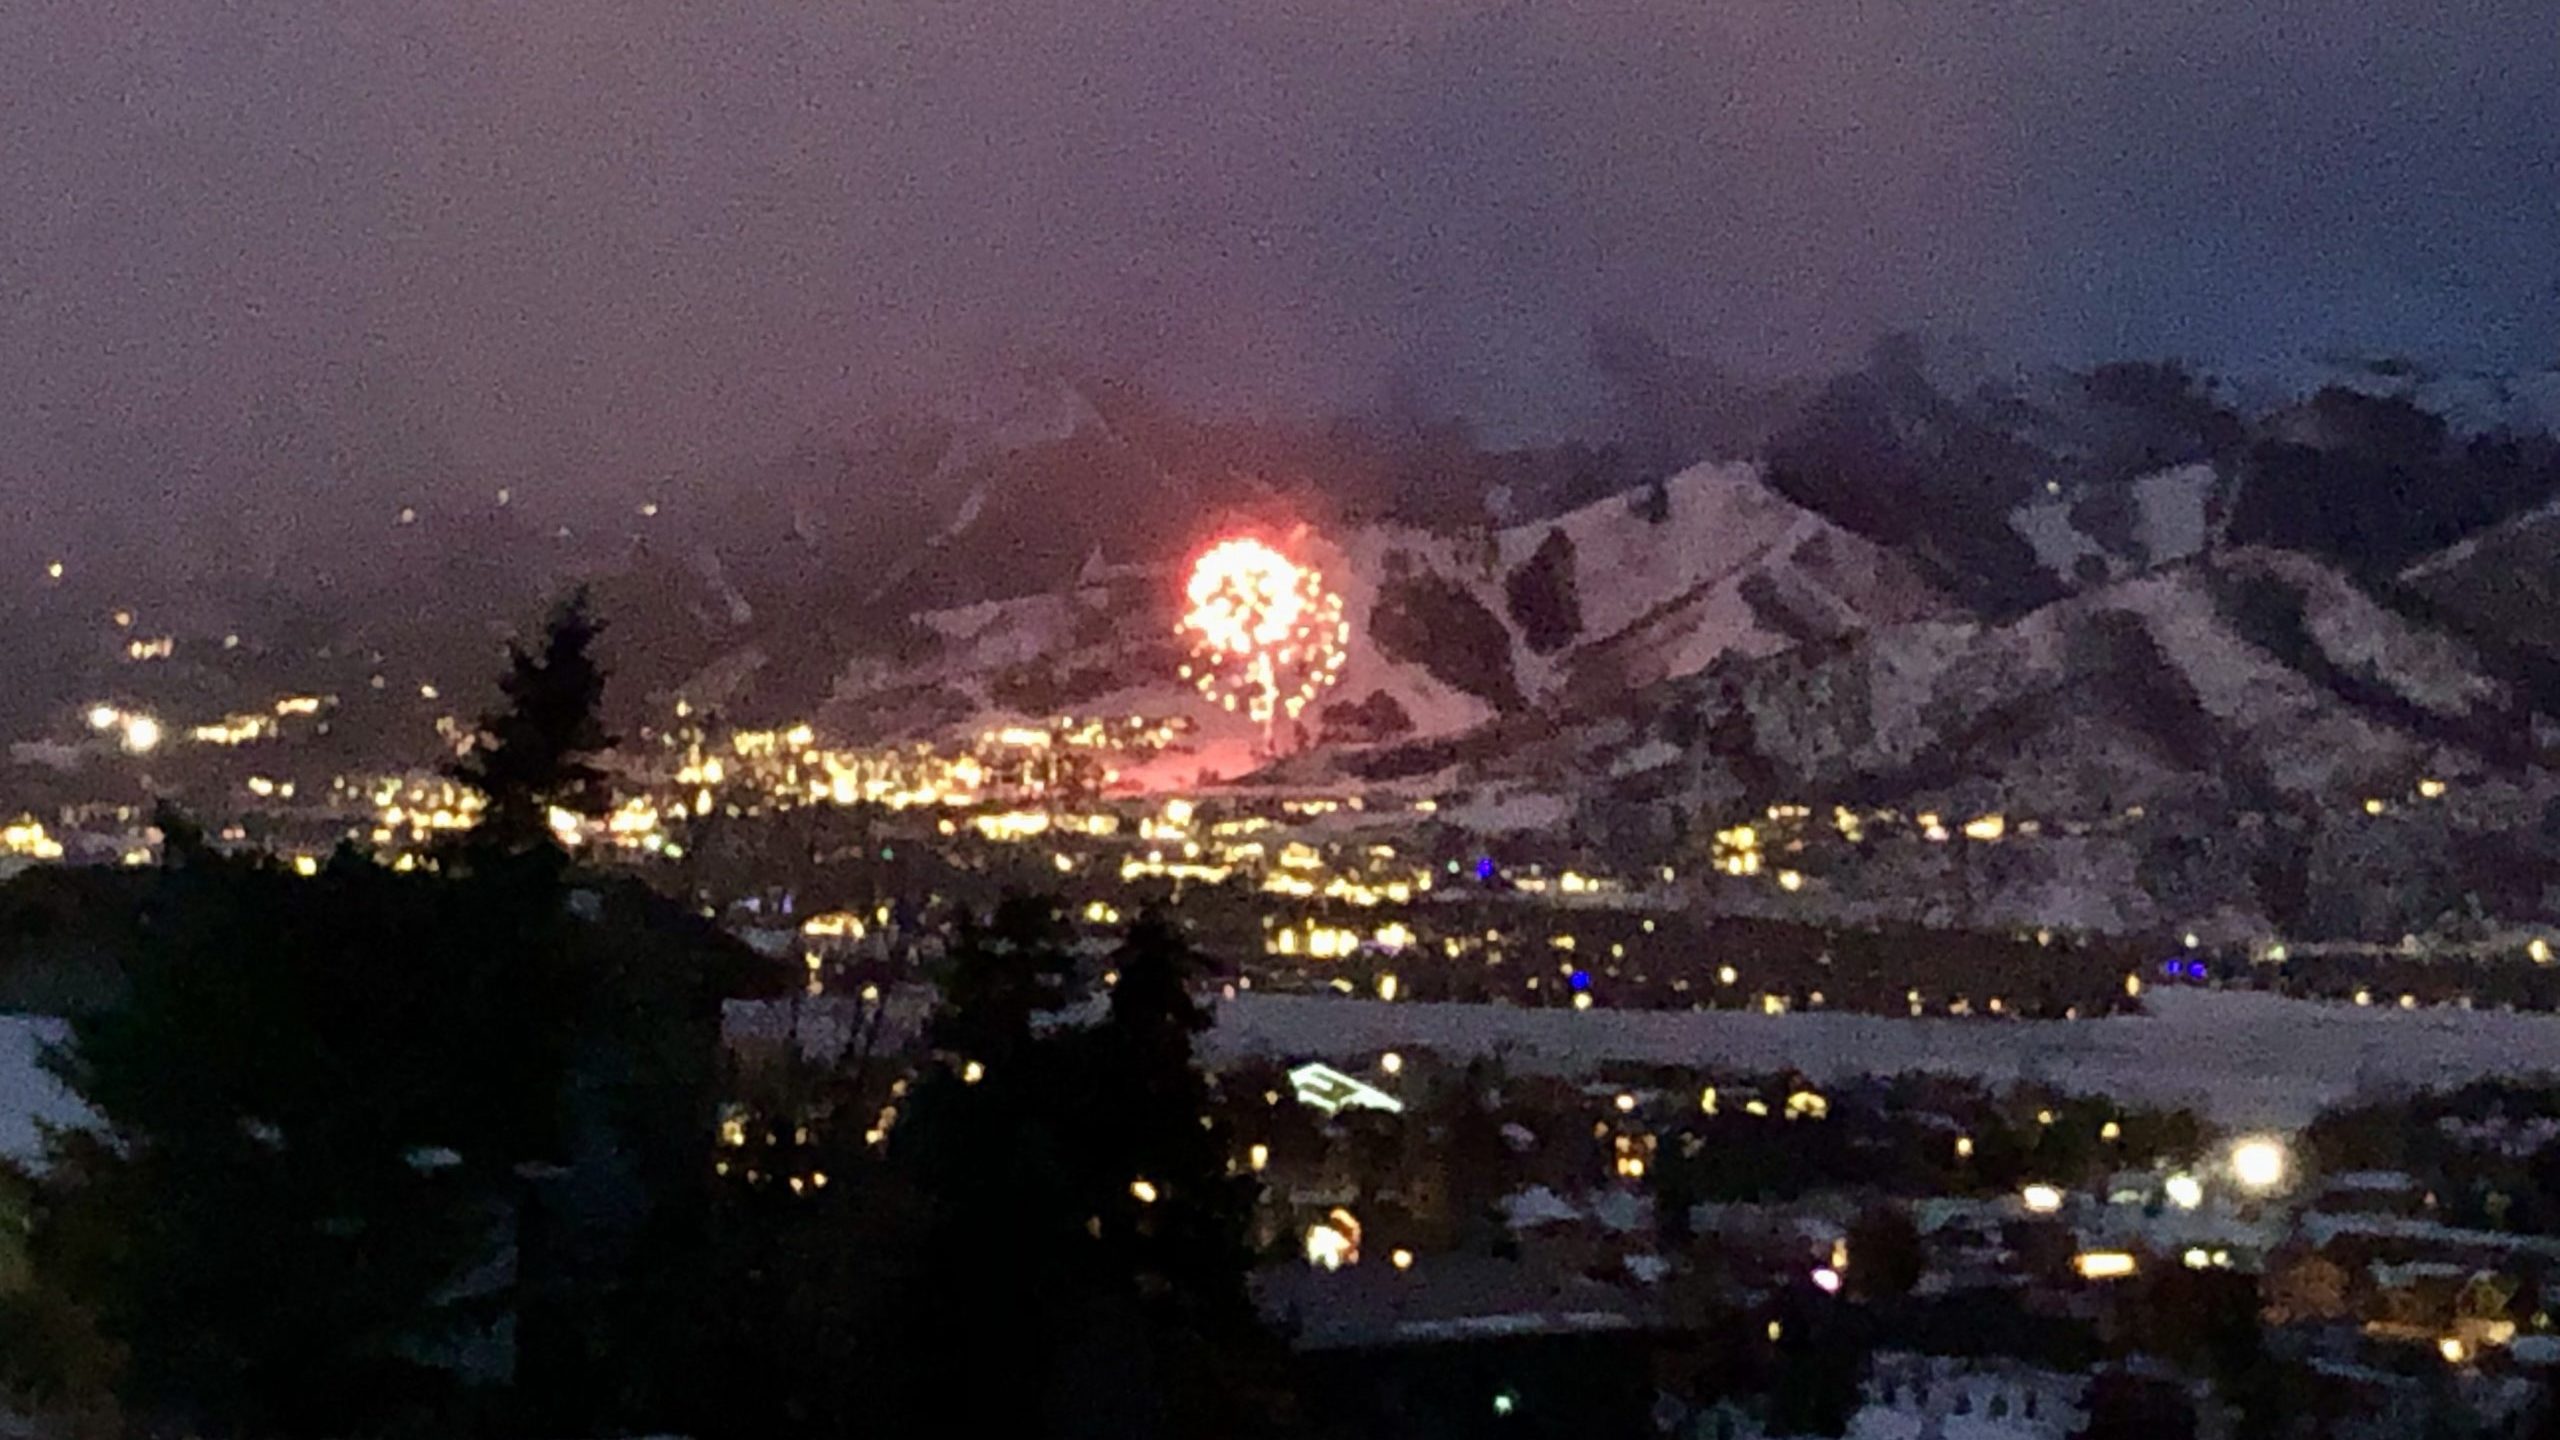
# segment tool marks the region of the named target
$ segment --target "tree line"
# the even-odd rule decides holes
[[[553,836],[554,812],[603,813],[600,627],[581,597],[510,658],[498,707],[454,772],[487,797],[480,826],[406,871],[350,844],[308,876],[268,855],[225,852],[179,813],[163,811],[164,856],[135,895],[120,997],[75,1021],[45,1063],[86,1105],[91,1122],[48,1133],[44,1156],[1,1186],[0,1378],[12,1406],[62,1433],[249,1437],[669,1433],[703,1436],[966,1433],[1251,1436],[1287,1422],[1285,1376],[1245,1292],[1245,1222],[1255,1198],[1193,1053],[1197,956],[1167,919],[1138,920],[1102,976],[1076,964],[1057,903],[1021,897],[958,930],[924,1056],[800,1057],[751,1087],[721,1043],[721,1006],[795,985],[684,903],[577,863]]]

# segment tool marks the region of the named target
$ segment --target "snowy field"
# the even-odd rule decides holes
[[[2560,1070],[2560,1015],[2351,1007],[2245,992],[2159,991],[2146,996],[2151,1015],[2073,1022],[1902,1019],[1853,1014],[1540,1010],[1247,994],[1221,1005],[1208,1049],[1219,1056],[1328,1057],[1356,1069],[1386,1050],[1430,1050],[1454,1057],[1501,1051],[1515,1069],[1565,1073],[1606,1061],[1722,1066],[1747,1071],[1799,1070],[1820,1083],[1866,1073],[1938,1072],[1973,1076],[1995,1084],[2025,1079],[2144,1105],[2187,1106],[2223,1126],[2293,1128],[2352,1095],[2454,1086],[2483,1076]]]
[[[1221,1004],[1205,1045],[1209,1058],[1329,1058],[1357,1071],[1388,1050],[1429,1050],[1451,1057],[1500,1052],[1515,1069],[1566,1074],[1609,1061],[1717,1066],[1752,1072],[1794,1068],[1823,1083],[1861,1074],[1924,1071],[1973,1076],[1995,1084],[2025,1079],[2144,1105],[2189,1106],[2224,1127],[2293,1128],[2351,1096],[2453,1086],[2486,1076],[2560,1072],[2560,1015],[2330,1005],[2255,993],[2175,990],[2147,994],[2151,1015],[2076,1022],[1899,1019],[1855,1014],[1548,1010],[1249,994]],[[0,1015],[0,1158],[29,1161],[40,1153],[39,1123],[75,1123],[83,1110],[37,1063],[42,1045],[63,1032],[59,1021]],[[760,1028],[733,1012],[732,1040]]]

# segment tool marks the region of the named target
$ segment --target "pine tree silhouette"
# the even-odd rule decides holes
[[[582,587],[563,603],[548,620],[538,651],[511,642],[509,671],[499,682],[507,705],[484,716],[474,748],[453,767],[455,777],[481,792],[487,804],[474,839],[512,850],[543,843],[551,836],[550,815],[555,809],[590,818],[604,815],[610,804],[607,778],[593,759],[615,743],[599,715],[606,677],[592,651],[603,630]]]

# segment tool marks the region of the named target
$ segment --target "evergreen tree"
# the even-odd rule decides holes
[[[1069,1000],[1074,964],[1066,949],[1066,918],[1055,899],[1015,896],[1004,899],[985,923],[964,913],[957,919],[951,957],[943,983],[944,1001],[929,1024],[932,1046],[962,1068],[973,1059],[985,1070],[1007,1068],[1030,1049],[1035,1015],[1063,1007]]]
[[[918,1387],[903,1405],[917,1415],[932,1414],[956,1433],[1038,1435],[1046,1431],[1062,1351],[1078,1324],[1100,1260],[1090,1226],[1101,1202],[1079,1168],[1078,1133],[1082,1103],[1058,1039],[1035,1030],[1034,1019],[1075,999],[1062,919],[1054,901],[1013,897],[985,924],[964,917],[957,931],[942,1005],[928,1027],[938,1061],[915,1078],[888,1135],[892,1162],[929,1205],[931,1220],[917,1241],[914,1285],[897,1301]],[[1002,1378],[927,1371],[939,1355],[1003,1356]]]
[[[551,836],[550,813],[555,809],[590,818],[602,816],[610,805],[607,777],[593,759],[615,744],[599,713],[606,676],[592,652],[603,628],[581,588],[550,617],[538,652],[511,641],[508,672],[499,681],[507,706],[484,717],[473,750],[454,766],[454,776],[481,792],[487,805],[474,839],[509,851],[539,844]]]
[[[65,1387],[112,1360],[114,1399],[132,1421],[238,1436],[352,1435],[429,1425],[478,1430],[506,1420],[559,1433],[644,1425],[679,1368],[682,1283],[698,1273],[721,997],[746,990],[753,961],[689,911],[633,885],[588,881],[572,894],[562,854],[550,846],[475,852],[473,864],[397,872],[347,848],[308,878],[265,857],[217,853],[184,817],[164,812],[165,862],[143,880],[121,1003],[79,1020],[49,1062],[97,1123],[51,1137],[28,1246],[33,1284],[0,1323],[51,1312],[63,1333],[95,1333],[54,1363]],[[540,663],[520,661],[508,687],[520,704],[476,766],[504,834],[596,783],[592,623],[572,604]]]
[[[1152,911],[1137,921],[1113,959],[1118,978],[1110,994],[1108,1018],[1092,1038],[1101,1093],[1092,1114],[1102,1140],[1093,1151],[1127,1176],[1097,1176],[1097,1183],[1145,1190],[1124,1213],[1128,1260],[1144,1286],[1159,1291],[1168,1311],[1190,1324],[1230,1327],[1247,1311],[1242,1282],[1250,1261],[1244,1238],[1257,1185],[1236,1161],[1241,1148],[1215,1112],[1210,1086],[1194,1055],[1194,1038],[1211,1023],[1191,991],[1206,967],[1165,916]]]
[[[1926,1256],[1922,1238],[1906,1207],[1888,1204],[1867,1211],[1850,1227],[1847,1238],[1850,1264],[1846,1277],[1852,1293],[1866,1299],[1899,1299],[1912,1293],[1925,1271]]]
[[[2179,1387],[2163,1381],[2109,1369],[2092,1376],[2085,1402],[2086,1419],[2074,1440],[2195,1440],[2197,1421],[2193,1405]]]
[[[1201,962],[1166,921],[1141,920],[1111,960],[1117,973],[1100,1023],[1076,1024],[1089,994],[1076,983],[1055,901],[1015,900],[960,933],[942,1007],[930,1027],[937,1062],[917,1078],[891,1136],[892,1163],[932,1216],[916,1249],[914,1284],[900,1301],[901,1341],[920,1357],[967,1353],[1005,1357],[1004,1382],[938,1385],[903,1402],[941,1427],[986,1434],[1227,1437],[1254,1434],[1280,1414],[1279,1355],[1257,1325],[1245,1291],[1247,1225],[1255,1191],[1192,1050],[1207,1018],[1191,993]]]
[[[1867,1358],[1865,1350],[1849,1331],[1839,1307],[1807,1284],[1792,1287],[1780,1296],[1774,1375],[1769,1398],[1772,1433],[1807,1436],[1841,1436],[1861,1405],[1860,1388]]]
[[[128,1358],[117,1388],[128,1412],[235,1433],[293,1435],[362,1432],[461,1400],[447,1356],[490,1330],[498,1297],[472,1280],[503,1236],[498,1216],[517,1165],[559,1153],[552,1106],[565,1040],[546,1020],[560,1013],[565,971],[547,940],[516,933],[522,913],[486,881],[399,874],[347,855],[308,881],[261,859],[229,859],[181,847],[151,898],[151,943],[129,961],[126,1003],[80,1022],[51,1064],[98,1117],[98,1127],[54,1136],[33,1255],[42,1280],[79,1304]]]

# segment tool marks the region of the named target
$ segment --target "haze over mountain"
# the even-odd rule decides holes
[[[268,527],[345,499],[451,502],[508,486],[547,514],[637,503],[676,476],[723,479],[841,414],[951,390],[998,360],[1050,356],[1136,379],[1190,409],[1299,416],[1398,403],[1509,438],[1604,434],[1654,392],[1589,354],[1593,324],[1632,325],[1756,382],[1838,368],[1885,328],[1968,333],[2028,361],[2176,354],[2219,367],[2375,349],[2511,370],[2560,357],[2547,190],[2560,150],[2547,116],[2560,71],[2540,1],[2292,0],[2246,6],[2097,8],[2032,0],[1836,8],[1619,0],[1561,8],[1404,0],[1204,10],[1192,5],[751,8],[577,0],[518,9],[435,0],[374,13],[148,0],[40,0],[0,15],[0,464],[13,507],[56,546],[119,560],[185,520],[137,513],[173,501],[250,510]]]

